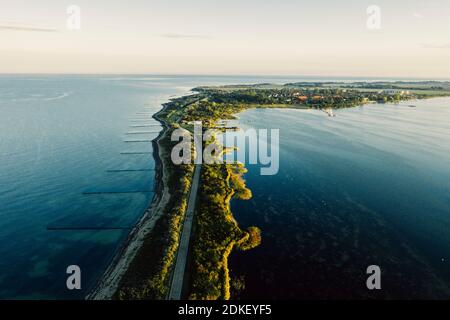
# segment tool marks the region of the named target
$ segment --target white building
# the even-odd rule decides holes
[[[393,95],[395,94],[406,95],[410,93],[411,92],[406,90],[392,89],[387,89],[382,91],[384,92],[384,93]]]

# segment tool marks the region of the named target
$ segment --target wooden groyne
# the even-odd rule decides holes
[[[147,193],[153,193],[153,191],[145,190],[133,190],[131,191],[91,191],[93,192],[88,191],[81,193],[84,195],[93,195],[110,194],[128,194]]]
[[[159,133],[159,131],[142,131],[138,132],[129,132],[125,134],[127,135],[132,135],[147,134]]]
[[[107,172],[111,173],[122,172],[148,172],[155,171],[155,169],[120,169],[114,170],[115,169],[111,170],[107,170]]]
[[[149,139],[145,140],[124,140],[125,143],[132,143],[147,142],[152,142],[152,140],[148,140]]]
[[[132,228],[130,227],[66,227],[62,226],[62,227],[57,226],[55,227],[51,226],[47,226],[46,230],[51,231],[100,231],[119,230],[128,230]]]

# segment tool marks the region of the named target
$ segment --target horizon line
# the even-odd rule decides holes
[[[395,76],[366,76],[344,75],[326,75],[304,74],[253,74],[249,73],[235,74],[206,73],[204,74],[182,73],[129,73],[121,72],[113,73],[79,72],[81,73],[67,72],[12,72],[0,72],[0,76],[77,76],[161,76],[168,77],[166,76],[203,77],[244,77],[267,78],[271,77],[274,78],[308,78],[347,79],[392,79],[390,80],[397,79],[423,81],[450,81],[450,78],[438,77],[417,77]]]

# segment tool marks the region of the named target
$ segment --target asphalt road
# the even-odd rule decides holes
[[[179,246],[172,279],[168,300],[181,300],[184,280],[189,252],[189,247],[195,209],[201,170],[201,165],[196,165],[195,168],[190,192],[188,202],[185,219],[183,227]]]

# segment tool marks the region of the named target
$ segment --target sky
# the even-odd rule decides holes
[[[294,0],[130,0],[0,0],[0,73],[98,73],[250,75],[360,76],[366,77],[450,78],[450,0],[370,0],[316,0],[312,1]],[[80,30],[69,30],[66,22],[73,22],[74,16],[67,13],[67,9],[72,4],[80,8]],[[381,13],[366,10],[375,4]]]

